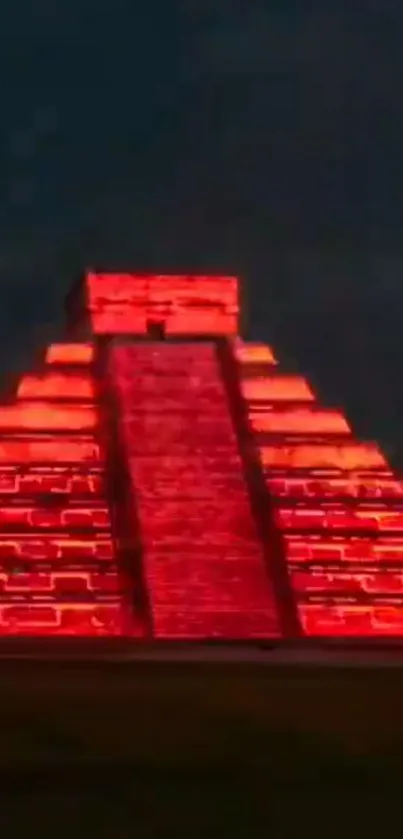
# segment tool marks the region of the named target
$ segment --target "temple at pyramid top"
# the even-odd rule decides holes
[[[376,443],[358,441],[342,409],[322,407],[307,379],[282,368],[270,346],[241,338],[238,280],[229,277],[89,273],[75,286],[67,300],[68,338],[45,348],[40,363],[21,377],[12,399],[0,405],[0,636],[103,636],[143,641],[279,641],[303,643],[309,639],[356,640],[386,638],[403,644],[403,486]]]
[[[167,337],[184,336],[224,336],[236,335],[239,329],[239,288],[237,278],[230,276],[176,275],[157,275],[98,273],[91,271],[74,288],[68,300],[71,327],[85,329],[95,335],[122,334],[143,335],[160,333]]]

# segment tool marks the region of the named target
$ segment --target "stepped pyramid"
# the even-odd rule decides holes
[[[239,334],[239,290],[236,278],[225,277],[88,273],[68,295],[66,341],[47,346],[39,369],[21,377],[14,398],[0,407],[0,636],[112,636],[139,639],[297,640],[305,638],[403,638],[403,487],[375,444],[357,442],[342,411],[320,408],[306,379],[282,372],[270,346],[243,341]]]

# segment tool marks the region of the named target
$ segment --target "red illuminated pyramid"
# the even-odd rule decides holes
[[[238,334],[238,284],[232,277],[146,276],[90,273],[70,295],[68,303],[70,342],[49,345],[41,371],[21,378],[14,401],[0,408],[0,635],[122,636],[143,639],[293,639],[305,637],[403,636],[403,484],[396,478],[376,445],[356,442],[342,412],[319,408],[305,379],[280,372],[270,347],[242,341]]]

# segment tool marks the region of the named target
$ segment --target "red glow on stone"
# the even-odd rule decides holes
[[[14,505],[16,506],[0,506],[0,531],[7,529],[16,529],[20,528],[36,530],[73,530],[78,529],[93,530],[110,529],[111,525],[109,511],[106,506],[87,507],[83,506],[57,507],[53,505],[48,507]]]
[[[0,571],[0,596],[7,595],[31,594],[39,598],[44,595],[50,595],[56,598],[66,596],[71,598],[84,595],[92,595],[98,597],[102,595],[107,598],[118,596],[121,592],[121,583],[117,572],[106,572],[102,573],[82,570],[58,570],[52,569],[52,571],[32,571],[20,573],[8,573]]]
[[[114,560],[114,548],[112,539],[104,536],[94,537],[80,537],[67,535],[63,536],[51,533],[35,534],[9,534],[1,533],[0,538],[0,561],[11,559],[18,561],[45,562],[59,561],[76,563],[81,562],[110,562]]]
[[[304,630],[307,636],[328,637],[384,637],[403,636],[403,602],[400,606],[388,605],[337,604],[331,605],[322,603],[301,604],[299,611]]]
[[[28,431],[55,431],[59,430],[82,431],[89,431],[94,430],[98,422],[97,411],[92,405],[65,405],[38,401],[28,402],[23,401],[10,405],[0,407],[0,429]]]
[[[375,533],[379,531],[401,531],[403,537],[403,510],[392,511],[387,507],[383,509],[321,508],[309,508],[305,507],[300,509],[296,508],[280,508],[276,513],[278,525],[282,530],[293,530],[299,532],[307,530],[349,530],[358,532],[363,531],[371,531]]]
[[[277,362],[272,348],[264,344],[247,342],[243,342],[241,339],[237,339],[234,343],[234,353],[236,360],[242,364],[264,364],[275,365]]]
[[[311,385],[301,376],[281,373],[272,349],[265,344],[244,342],[238,335],[239,300],[237,279],[226,277],[89,273],[86,277],[84,295],[69,308],[70,313],[86,308],[87,319],[80,334],[87,336],[91,329],[96,338],[50,344],[45,353],[45,371],[22,376],[15,401],[0,408],[0,635],[147,636],[145,608],[132,605],[144,600],[138,565],[142,562],[155,637],[159,639],[275,639],[281,635],[272,577],[250,504],[256,493],[281,546],[276,548],[290,581],[304,634],[311,637],[403,637],[403,482],[397,480],[377,445],[357,442],[342,412],[317,406]],[[119,408],[116,424],[119,456],[115,474],[128,473],[126,529],[131,528],[132,541],[120,532],[122,510],[110,512],[110,450],[111,429],[103,424],[112,399]],[[124,571],[119,565],[122,548],[126,554]],[[228,347],[234,364],[225,367]],[[253,464],[256,486],[247,467]]]
[[[250,509],[235,434],[231,423],[225,389],[220,379],[213,344],[139,345],[114,346],[110,351],[109,372],[119,401],[121,433],[139,518],[145,568],[156,638],[236,638],[273,637],[279,634],[276,606]],[[199,477],[189,485],[187,481],[190,475]],[[162,411],[169,402],[169,412]]]
[[[124,616],[121,603],[89,604],[71,602],[39,603],[0,605],[0,635],[61,635],[84,636],[117,636],[122,634],[124,626]]]
[[[87,343],[53,343],[47,348],[46,353],[45,360],[47,364],[88,365],[92,363],[94,359],[94,345]]]
[[[56,495],[61,494],[74,497],[105,497],[106,489],[104,483],[103,476],[99,471],[95,472],[88,469],[83,473],[77,470],[71,465],[65,467],[61,466],[36,467],[24,465],[22,472],[19,466],[0,468],[0,494],[5,495],[27,497],[44,494]]]
[[[281,400],[294,402],[293,407],[278,406],[277,375],[254,375],[241,383],[252,430],[259,450],[268,490],[275,502],[274,519],[282,539],[289,574],[304,634],[315,637],[386,637],[403,635],[403,509],[396,505],[396,501],[403,501],[403,482],[396,480],[381,452],[374,444],[356,442],[344,417],[340,412],[304,405],[306,394],[295,385],[293,390],[282,383],[279,389]],[[345,436],[345,440],[324,439],[326,435]],[[266,435],[277,435],[270,445]]]
[[[0,494],[4,497],[0,509],[0,635],[144,636],[144,623],[129,604],[132,594],[128,577],[124,583],[117,565],[103,469],[103,452],[96,437],[99,425],[98,409],[95,400],[95,383],[91,376],[49,372],[21,378],[16,403],[0,407]],[[89,364],[93,355],[93,347],[83,344],[54,344],[47,349],[46,362],[51,365]]]
[[[359,533],[355,536],[334,536],[329,539],[329,535],[319,536],[292,536],[285,533],[284,538],[287,559],[291,563],[323,563],[328,562],[351,563],[372,563],[382,565],[389,562],[403,564],[403,539],[399,537],[384,537],[375,539],[371,537],[362,537]]]
[[[269,472],[266,477],[269,490],[273,497],[278,497],[304,499],[329,499],[341,497],[365,501],[387,498],[398,499],[403,499],[403,483],[390,477],[384,477],[377,475],[365,475],[358,473],[340,475],[336,477],[320,476],[314,474],[307,477],[287,475],[282,477],[271,477]]]
[[[89,273],[86,279],[88,309],[93,333],[97,335],[108,334],[146,334],[149,322],[162,323],[167,335],[236,335],[238,326],[238,285],[236,277],[220,276],[108,274]]]
[[[354,443],[350,444],[344,443],[339,445],[321,444],[289,444],[283,445],[263,445],[261,449],[263,467],[275,469],[332,468],[343,470],[370,469],[382,469],[387,465],[385,459],[375,444]]]
[[[241,389],[244,399],[248,402],[294,401],[309,402],[314,400],[314,395],[305,379],[299,376],[290,376],[275,375],[262,378],[245,379],[241,383]]]
[[[324,593],[339,597],[347,595],[357,596],[364,595],[368,596],[379,595],[400,595],[403,599],[403,566],[398,572],[390,568],[382,572],[377,568],[372,567],[356,569],[347,568],[346,570],[335,567],[327,568],[323,567],[305,569],[300,567],[290,573],[294,589],[301,595]]]
[[[298,408],[287,410],[269,410],[262,412],[250,411],[249,419],[252,429],[256,432],[279,434],[337,434],[341,435],[351,434],[351,430],[343,414],[330,410],[311,410],[307,408]]]
[[[4,438],[0,439],[0,464],[15,463],[58,463],[88,463],[100,461],[101,453],[98,444],[87,439],[78,440],[71,437],[64,437],[48,438],[39,435],[35,440],[32,435],[26,439]]]
[[[27,375],[22,378],[18,387],[17,396],[19,398],[38,400],[43,399],[88,399],[93,400],[95,397],[95,385],[92,376],[83,374],[76,375],[48,372],[41,375]]]

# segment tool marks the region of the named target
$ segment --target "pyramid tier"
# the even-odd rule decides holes
[[[18,387],[16,401],[0,407],[0,634],[79,635],[144,635],[145,625],[131,604],[134,588],[133,580],[118,566],[116,542],[113,535],[104,452],[101,436],[100,412],[94,395],[97,389],[91,365],[94,358],[94,347],[89,344],[60,344],[52,344],[45,353],[45,368],[40,372],[23,376]]]
[[[267,491],[267,507],[281,536],[283,555],[297,608],[302,631],[305,635],[356,636],[390,636],[403,634],[403,484],[394,477],[376,444],[356,442],[342,412],[318,408],[314,400],[307,406],[307,393],[300,380],[267,367],[266,373],[253,371],[235,349],[247,420],[261,463]],[[292,399],[292,405],[286,405],[286,396]],[[285,401],[279,401],[279,391]]]

